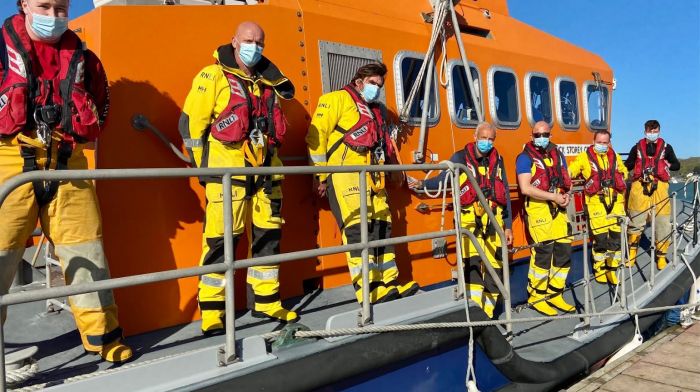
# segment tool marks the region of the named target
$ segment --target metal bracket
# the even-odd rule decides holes
[[[241,361],[240,357],[232,356],[227,358],[226,355],[226,351],[224,346],[220,346],[217,350],[217,362],[219,367],[224,367]]]

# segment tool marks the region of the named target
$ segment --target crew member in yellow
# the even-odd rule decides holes
[[[673,150],[672,146],[659,137],[660,133],[660,123],[656,120],[648,120],[644,126],[644,133],[645,137],[632,147],[625,164],[630,173],[631,183],[627,204],[628,212],[631,222],[628,230],[629,240],[629,265],[633,265],[637,256],[639,242],[644,229],[649,218],[652,214],[651,209],[653,205],[656,209],[655,230],[656,263],[659,270],[663,269],[667,264],[666,254],[671,242],[672,229],[670,221],[671,207],[672,202],[669,198],[669,181],[671,177],[670,171],[676,171],[680,169],[680,164]]]
[[[513,238],[512,229],[512,220],[509,189],[503,159],[493,145],[496,138],[496,128],[487,121],[477,125],[474,135],[474,142],[470,142],[461,150],[454,153],[450,159],[451,162],[462,164],[472,171],[485,197],[488,201],[499,226],[504,229],[505,237],[508,246],[512,245]],[[466,174],[460,173],[461,226],[474,233],[490,264],[494,268],[498,275],[502,276],[503,261],[501,251],[501,241],[477,197],[476,191],[469,182]],[[483,265],[475,246],[467,237],[463,237],[463,256],[466,260],[466,270],[467,288],[471,299],[484,310],[488,317],[493,318],[494,310],[500,294],[494,280]],[[444,179],[447,172],[443,172],[439,175],[424,181],[419,180],[409,184],[412,189],[436,189]]]
[[[564,157],[555,144],[550,142],[551,129],[548,123],[541,121],[534,125],[531,136],[532,140],[525,145],[524,150],[516,159],[516,170],[520,192],[524,198],[525,216],[531,239],[534,243],[531,252],[528,289],[529,295],[528,302],[536,310],[544,315],[553,316],[557,314],[555,308],[565,312],[573,312],[576,308],[565,301],[562,294],[564,290],[568,273],[570,269],[571,257],[572,228],[565,209],[570,202],[571,181],[567,171],[567,165]]]
[[[387,70],[385,64],[371,63],[360,67],[348,85],[337,91],[330,92],[320,97],[306,139],[311,162],[316,166],[377,165],[393,162],[395,153],[390,143],[386,123],[385,108],[377,101]],[[384,182],[384,173],[368,176],[368,193],[362,196],[359,191],[359,181],[357,173],[335,173],[330,175],[322,174],[315,178],[315,187],[320,197],[328,195],[332,210],[342,234],[343,244],[360,243],[360,197],[367,197],[369,241],[391,237],[391,214]],[[402,285],[398,283],[399,272],[396,264],[394,247],[390,245],[370,250],[369,291],[370,303],[377,303],[411,295],[419,290],[418,283],[411,281]],[[362,265],[361,250],[348,252],[346,256],[352,282],[355,288],[357,300],[362,303]]]
[[[569,174],[572,179],[581,176],[584,180],[585,206],[589,224],[593,239],[593,267],[595,280],[600,283],[609,283],[614,285],[618,283],[617,271],[621,261],[621,229],[618,217],[625,217],[625,196],[626,188],[625,179],[627,171],[621,158],[612,148],[610,131],[600,130],[594,133],[594,144],[578,155],[569,167]]]
[[[109,108],[108,82],[100,60],[93,52],[83,49],[80,38],[67,27],[69,0],[23,0],[17,2],[18,14],[8,18],[2,28],[0,45],[7,54],[1,56],[0,117],[0,184],[21,173],[40,170],[87,169],[88,165],[84,150],[87,142],[94,142],[102,130]],[[47,182],[39,181],[17,187],[0,206],[0,294],[7,294],[24,251],[25,243],[39,220],[44,234],[55,245],[55,252],[61,263],[67,284],[81,284],[109,278],[109,270],[103,247],[101,218],[94,184],[90,179]],[[111,289],[73,296],[68,299],[85,350],[94,353],[111,362],[123,362],[132,357],[132,350],[122,343],[122,330],[119,326],[116,306]]]
[[[232,41],[217,48],[214,53],[214,63],[203,68],[196,76],[185,102],[179,129],[196,167],[248,167],[283,166],[277,154],[286,133],[286,124],[278,99],[293,99],[294,86],[270,60],[261,55],[266,42],[263,29],[255,22],[243,22],[238,27]],[[279,253],[283,219],[281,215],[282,200],[281,175],[267,176],[234,176],[232,188],[233,231],[234,247],[247,225],[253,258]],[[279,291],[279,266],[248,267],[247,282],[254,295],[253,316],[292,323],[298,318],[295,312],[282,308]],[[222,178],[201,178],[206,185],[206,210],[200,266],[224,262],[224,233]],[[200,277],[198,300],[202,317],[201,329],[204,334],[222,332],[225,307],[224,274],[212,273]]]

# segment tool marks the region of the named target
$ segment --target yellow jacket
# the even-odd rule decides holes
[[[364,165],[370,163],[369,153],[358,153],[343,144],[331,156],[327,157],[328,150],[340,140],[344,134],[335,130],[337,125],[346,130],[351,128],[361,119],[356,104],[349,93],[343,89],[325,94],[320,97],[305,139],[307,144],[310,160],[316,166],[353,165]],[[318,178],[323,181],[328,176],[322,173]]]
[[[204,67],[193,80],[191,89],[186,98],[179,124],[179,129],[190,155],[197,167],[208,167],[207,162],[202,162],[203,152],[206,142],[223,148],[223,143],[210,136],[209,128],[212,123],[226,107],[230,99],[230,86],[223,71],[232,73],[244,81],[252,94],[259,96],[261,91],[260,86],[262,84],[273,87],[278,98],[291,99],[294,95],[294,88],[292,84],[277,68],[274,64],[264,57],[255,65],[255,76],[249,76],[236,65],[234,49],[229,43],[219,47],[213,54],[216,63]],[[236,143],[226,148],[240,149],[243,143]],[[214,148],[222,152],[222,148]]]
[[[586,181],[591,175],[591,164],[586,150],[577,155],[573,162],[568,167],[569,174],[572,179],[574,179],[579,176],[583,177]],[[607,154],[596,154],[599,167],[605,169],[609,168],[610,164],[608,160]],[[617,170],[622,173],[625,178],[628,172],[620,155],[616,153],[617,166]],[[606,193],[607,203],[611,202],[612,193],[610,188],[606,188]],[[586,202],[588,203],[590,199],[599,200],[599,198],[586,195]],[[620,197],[624,199],[624,195],[617,195]]]

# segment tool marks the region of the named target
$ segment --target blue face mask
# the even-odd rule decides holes
[[[594,149],[597,153],[602,154],[603,154],[607,153],[608,149],[608,145],[606,144],[600,144],[596,143],[595,145],[594,143]]]
[[[254,43],[240,43],[238,50],[238,55],[241,60],[246,66],[250,67],[255,65],[262,58],[263,47],[259,46]]]
[[[490,152],[493,147],[493,142],[490,140],[477,140],[476,144],[477,148],[481,153],[485,154],[489,152]]]
[[[68,29],[68,18],[64,17],[56,17],[32,13],[32,17],[31,28],[36,35],[42,40],[55,40],[61,37],[64,32]]]
[[[376,100],[379,96],[379,86],[369,83],[365,83],[364,85],[361,93],[364,98],[367,102],[372,102]]]
[[[549,144],[550,137],[540,137],[534,139],[534,145],[540,148],[546,148]]]
[[[659,133],[645,133],[645,138],[650,142],[656,142],[659,137]]]

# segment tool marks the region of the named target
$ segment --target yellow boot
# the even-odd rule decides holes
[[[628,238],[629,250],[629,258],[624,265],[627,267],[631,267],[635,264],[638,251],[638,247],[641,235],[637,233],[630,233]]]
[[[656,244],[656,259],[657,269],[662,270],[667,266],[667,258],[666,256],[670,242],[668,241],[664,241]]]
[[[296,312],[283,308],[280,303],[279,306],[268,308],[264,310],[252,310],[252,316],[258,318],[267,318],[278,321],[287,323],[291,323],[296,322],[299,318]],[[256,308],[259,306],[256,304]]]
[[[398,291],[401,298],[405,298],[411,296],[415,294],[419,291],[420,287],[415,281],[411,281],[403,285],[397,285],[396,287]]]
[[[99,355],[106,361],[114,363],[122,363],[128,361],[133,355],[132,349],[128,346],[122,343],[120,339],[111,343],[104,345],[100,351],[99,350]]]
[[[540,313],[546,316],[556,316],[557,312],[554,308],[549,305],[545,299],[546,297],[543,295],[535,294],[531,294],[529,298],[528,297],[528,302],[532,307],[534,309]]]
[[[567,313],[574,312],[576,309],[574,305],[572,305],[565,301],[562,294],[557,294],[552,292],[547,300],[547,303],[560,310]]]
[[[596,282],[603,284],[607,284],[608,282],[606,274],[606,269],[605,264],[606,262],[604,253],[593,252],[593,260],[594,258],[593,267],[593,271],[594,277]]]
[[[225,332],[224,331],[224,325],[221,317],[204,317],[203,315],[201,322],[201,330],[204,335],[213,335]]]
[[[569,267],[557,267],[553,266],[550,270],[549,283],[547,291],[548,295],[547,303],[564,312],[573,312],[577,308],[565,301],[562,294],[566,284],[566,279],[570,269]]]
[[[606,274],[608,282],[613,285],[617,285],[619,283],[618,274],[618,270],[620,265],[621,257],[621,251],[612,252],[606,261],[607,267],[607,274]]]

